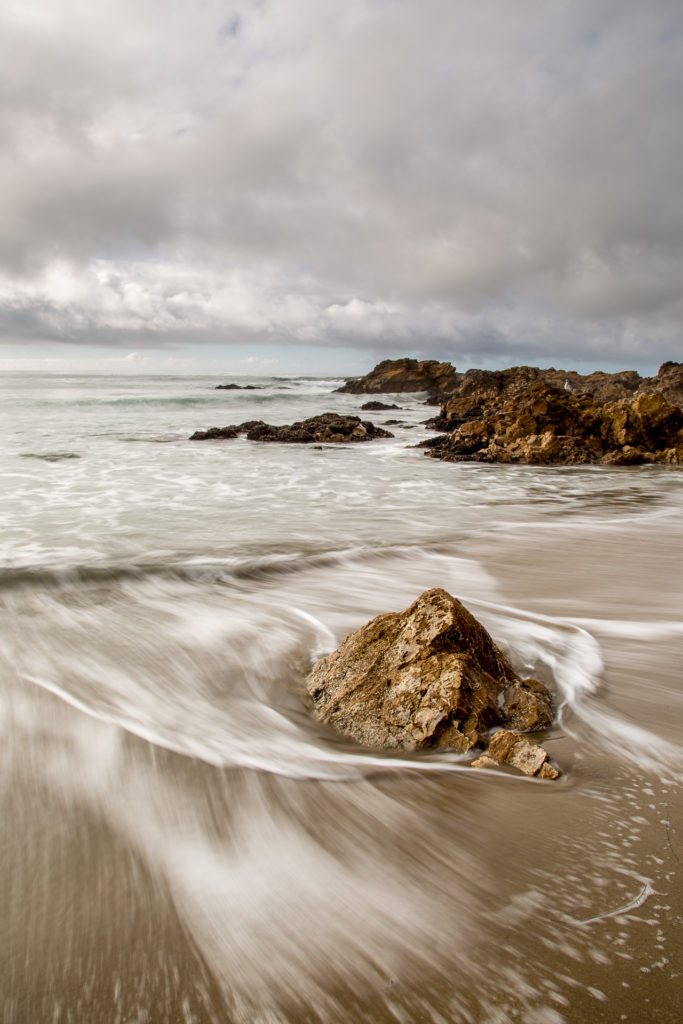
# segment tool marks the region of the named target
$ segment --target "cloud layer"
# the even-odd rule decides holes
[[[248,0],[234,4],[208,0],[98,0],[85,6],[72,0],[4,4],[0,27],[2,106],[0,180],[0,330],[6,341],[50,339],[140,347],[207,341],[358,346],[376,353],[467,354],[484,359],[642,364],[682,355],[683,191],[680,186],[683,13],[678,0],[518,0]]]

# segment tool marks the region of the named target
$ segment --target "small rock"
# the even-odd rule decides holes
[[[487,755],[498,762],[502,762],[512,765],[527,775],[538,776],[548,779],[557,779],[560,774],[559,770],[548,763],[548,753],[543,747],[525,737],[518,732],[502,729],[493,734],[489,744]]]
[[[469,765],[470,767],[477,768],[500,768],[500,763],[493,758],[485,754],[483,754]]]

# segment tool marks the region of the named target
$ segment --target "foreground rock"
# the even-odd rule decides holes
[[[261,421],[247,421],[239,425],[232,425],[195,432],[189,439],[196,441],[205,440],[232,439],[244,434],[250,440],[265,442],[296,443],[354,443],[365,442],[380,438],[393,438],[391,433],[355,416],[341,416],[331,412],[289,425],[273,426]]]
[[[424,592],[405,612],[383,614],[343,640],[337,650],[316,664],[305,681],[315,716],[357,742],[370,748],[399,748],[407,750],[439,747],[464,752],[485,741],[489,729],[502,725],[518,731],[536,731],[549,727],[553,717],[551,697],[546,687],[535,679],[520,679],[482,625],[460,603],[441,588]]]
[[[576,394],[569,389],[552,387],[543,382],[536,382],[499,404],[492,403],[479,414],[471,411],[471,419],[460,422],[450,433],[422,442],[431,456],[442,460],[542,464],[572,464],[595,463],[626,465],[648,462],[683,464],[683,408],[668,403],[661,393],[640,394],[635,399],[601,402],[587,393]],[[452,412],[454,399],[444,407]],[[454,422],[450,413],[445,422]]]
[[[419,361],[408,357],[394,360],[385,360],[376,365],[365,377],[349,379],[337,392],[351,394],[401,393],[427,391],[432,401],[439,401],[454,390],[461,376],[449,362],[439,362],[435,360]]]

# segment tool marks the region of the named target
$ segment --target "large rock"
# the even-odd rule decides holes
[[[511,462],[537,464],[567,464],[598,463],[628,465],[645,462],[663,462],[683,464],[683,409],[667,402],[661,393],[640,395],[634,399],[602,403],[587,393],[575,394],[571,389],[559,388],[537,381],[505,401],[459,424],[450,434],[428,440],[422,443],[433,457],[448,461]]]
[[[342,416],[332,413],[326,413],[290,425],[274,426],[261,421],[248,421],[239,425],[231,425],[220,428],[210,428],[205,431],[196,431],[189,439],[193,441],[223,439],[232,439],[244,434],[250,440],[264,442],[297,443],[354,443],[365,442],[380,438],[392,438],[392,434],[368,421],[363,421],[357,416]]]
[[[453,391],[461,376],[449,362],[439,362],[435,360],[420,361],[410,358],[401,358],[394,360],[385,360],[376,365],[372,371],[363,377],[350,379],[340,388],[336,390],[340,393],[359,394],[398,393],[427,391],[432,400],[436,401]]]
[[[317,663],[306,679],[306,688],[316,716],[356,742],[371,748],[400,748],[408,750],[429,747],[444,747],[463,752],[483,742],[490,728],[505,724],[517,729],[540,730],[552,724],[552,706],[549,691],[537,680],[521,680],[483,626],[457,600],[441,589],[426,590],[405,612],[383,614],[343,640],[337,650]]]
[[[595,372],[587,375],[581,375],[573,371],[558,370],[554,368],[542,369],[530,366],[517,366],[505,370],[493,371],[475,369],[469,370],[462,376],[454,392],[444,403],[440,415],[427,424],[438,429],[451,431],[463,423],[498,412],[506,402],[517,401],[535,384],[544,385],[568,391],[573,394],[589,394],[600,403],[633,397],[643,380],[636,371],[625,371],[618,373]]]

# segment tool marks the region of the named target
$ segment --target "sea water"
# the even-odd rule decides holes
[[[681,937],[681,725],[683,473],[676,467],[531,467],[441,463],[414,446],[428,435],[425,395],[379,396],[399,410],[361,412],[366,397],[335,394],[341,380],[244,378],[254,389],[218,390],[208,377],[96,377],[8,375],[1,378],[0,719],[2,726],[2,1022],[136,1022],[476,1022],[677,1021],[681,1015],[675,951]],[[520,671],[544,679],[554,691],[559,716],[543,742],[564,774],[553,784],[472,768],[456,754],[385,754],[359,749],[312,720],[302,698],[302,681],[311,663],[374,615],[407,607],[422,590],[441,585],[477,614]],[[358,415],[392,431],[395,437],[364,444],[307,446],[229,440],[191,443],[193,431],[255,419],[287,424],[326,411]]]

